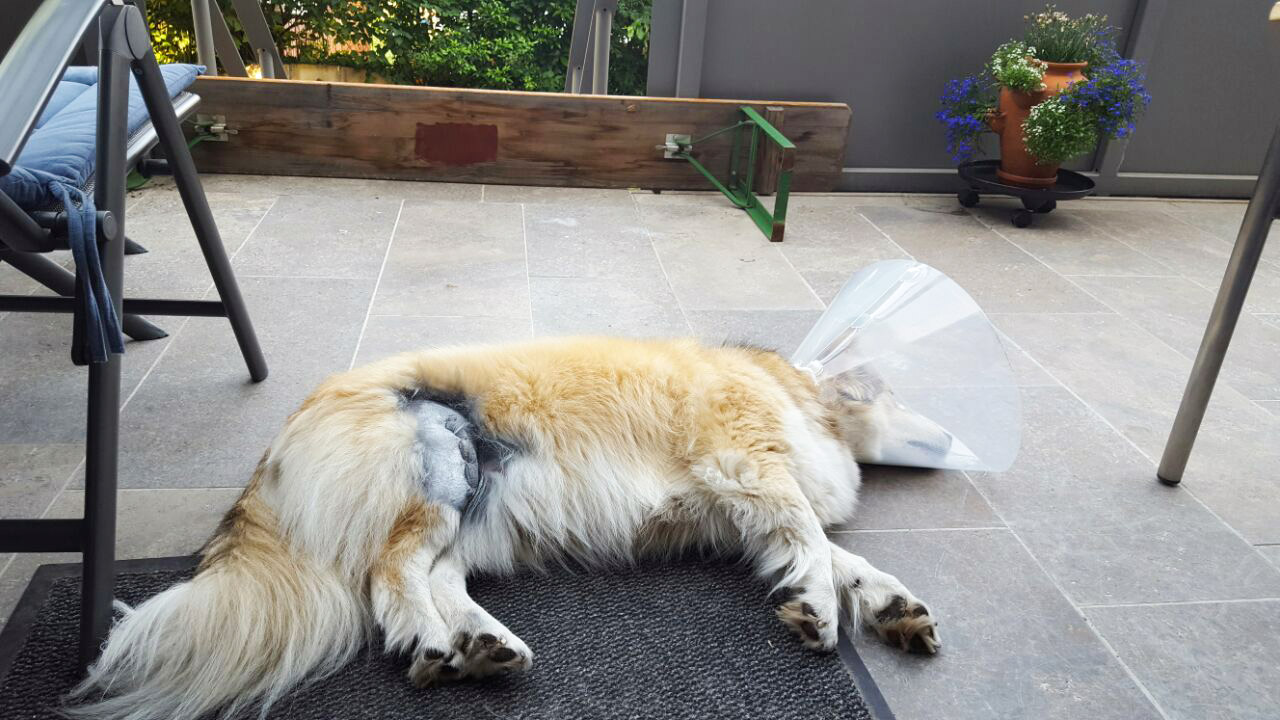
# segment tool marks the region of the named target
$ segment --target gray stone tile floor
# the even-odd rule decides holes
[[[1016,466],[999,475],[867,467],[861,511],[832,539],[903,579],[940,617],[945,649],[935,658],[902,656],[863,633],[854,638],[899,718],[1275,718],[1280,693],[1280,251],[1268,249],[1182,487],[1158,486],[1154,470],[1245,206],[1237,202],[1098,199],[1067,203],[1026,230],[1010,226],[1008,204],[992,199],[967,212],[946,197],[898,195],[796,195],[784,244],[770,244],[718,195],[222,175],[205,178],[209,196],[273,370],[265,384],[250,385],[228,328],[222,320],[164,318],[169,339],[128,345],[123,396],[119,555],[126,558],[195,552],[235,497],[272,434],[310,388],[328,373],[409,348],[587,332],[637,336],[694,335],[715,342],[733,338],[792,350],[853,270],[880,259],[915,257],[952,275],[982,303],[1003,335],[1023,398],[1024,442]],[[84,375],[67,361],[68,318],[8,314],[0,324],[0,517],[73,516],[79,511]],[[136,295],[208,296],[212,286],[172,185],[158,184],[130,195],[129,233],[152,252],[127,259],[128,288]],[[0,618],[7,615],[36,565],[67,556],[0,556]],[[0,264],[0,292],[34,292],[34,285]]]

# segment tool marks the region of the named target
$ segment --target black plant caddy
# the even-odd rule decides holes
[[[999,160],[983,160],[963,163],[958,168],[958,172],[966,187],[958,192],[958,201],[964,207],[974,207],[980,202],[980,193],[1005,195],[1019,198],[1024,208],[1015,212],[1012,218],[1013,225],[1022,228],[1030,226],[1035,214],[1049,213],[1056,208],[1057,201],[1083,198],[1093,193],[1095,186],[1094,181],[1082,174],[1060,168],[1054,185],[1042,188],[1033,188],[1010,184],[1000,179],[995,172],[999,166]]]

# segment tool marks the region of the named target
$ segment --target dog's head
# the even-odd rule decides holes
[[[903,405],[881,378],[866,366],[858,368],[821,380],[819,384],[819,399],[830,413],[839,434],[852,450],[857,461],[875,463],[892,461],[896,458],[912,457],[920,460],[919,464],[928,465],[929,458],[941,458],[946,456],[955,438],[935,422]]]

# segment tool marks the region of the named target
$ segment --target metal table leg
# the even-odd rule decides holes
[[[1280,126],[1273,137],[1240,230],[1187,385],[1158,469],[1158,480],[1169,485],[1177,485],[1181,480],[1222,364],[1275,215],[1280,194]]]

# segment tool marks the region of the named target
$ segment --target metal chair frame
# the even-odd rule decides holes
[[[118,0],[46,0],[28,23],[0,66],[0,93],[10,110],[0,117],[0,175],[8,174],[86,32],[99,23],[99,79],[94,199],[98,214],[98,236],[107,287],[127,334],[139,340],[165,336],[138,314],[228,317],[254,383],[267,378],[267,366],[186,143],[177,113],[194,110],[193,95],[171,99],[150,44],[146,25],[138,8]],[[79,519],[25,519],[0,521],[0,552],[81,552],[83,563],[79,659],[85,667],[96,658],[111,623],[114,570],[120,395],[122,357],[111,354],[106,362],[89,364],[86,440],[84,516]],[[123,298],[126,175],[136,163],[149,172],[172,174],[218,291],[219,301]],[[28,214],[0,192],[0,261],[5,261],[57,293],[58,297],[0,295],[0,311],[73,313],[74,275],[38,254],[57,247],[66,234],[57,213]],[[135,76],[150,116],[152,129],[127,137],[129,72]],[[146,148],[157,140],[165,155],[164,161],[144,159]]]
[[[1176,485],[1180,483],[1246,298],[1247,292],[1260,260],[1272,223],[1280,209],[1280,125],[1274,134],[1240,228],[1228,265],[1157,471],[1157,477],[1163,484]]]

